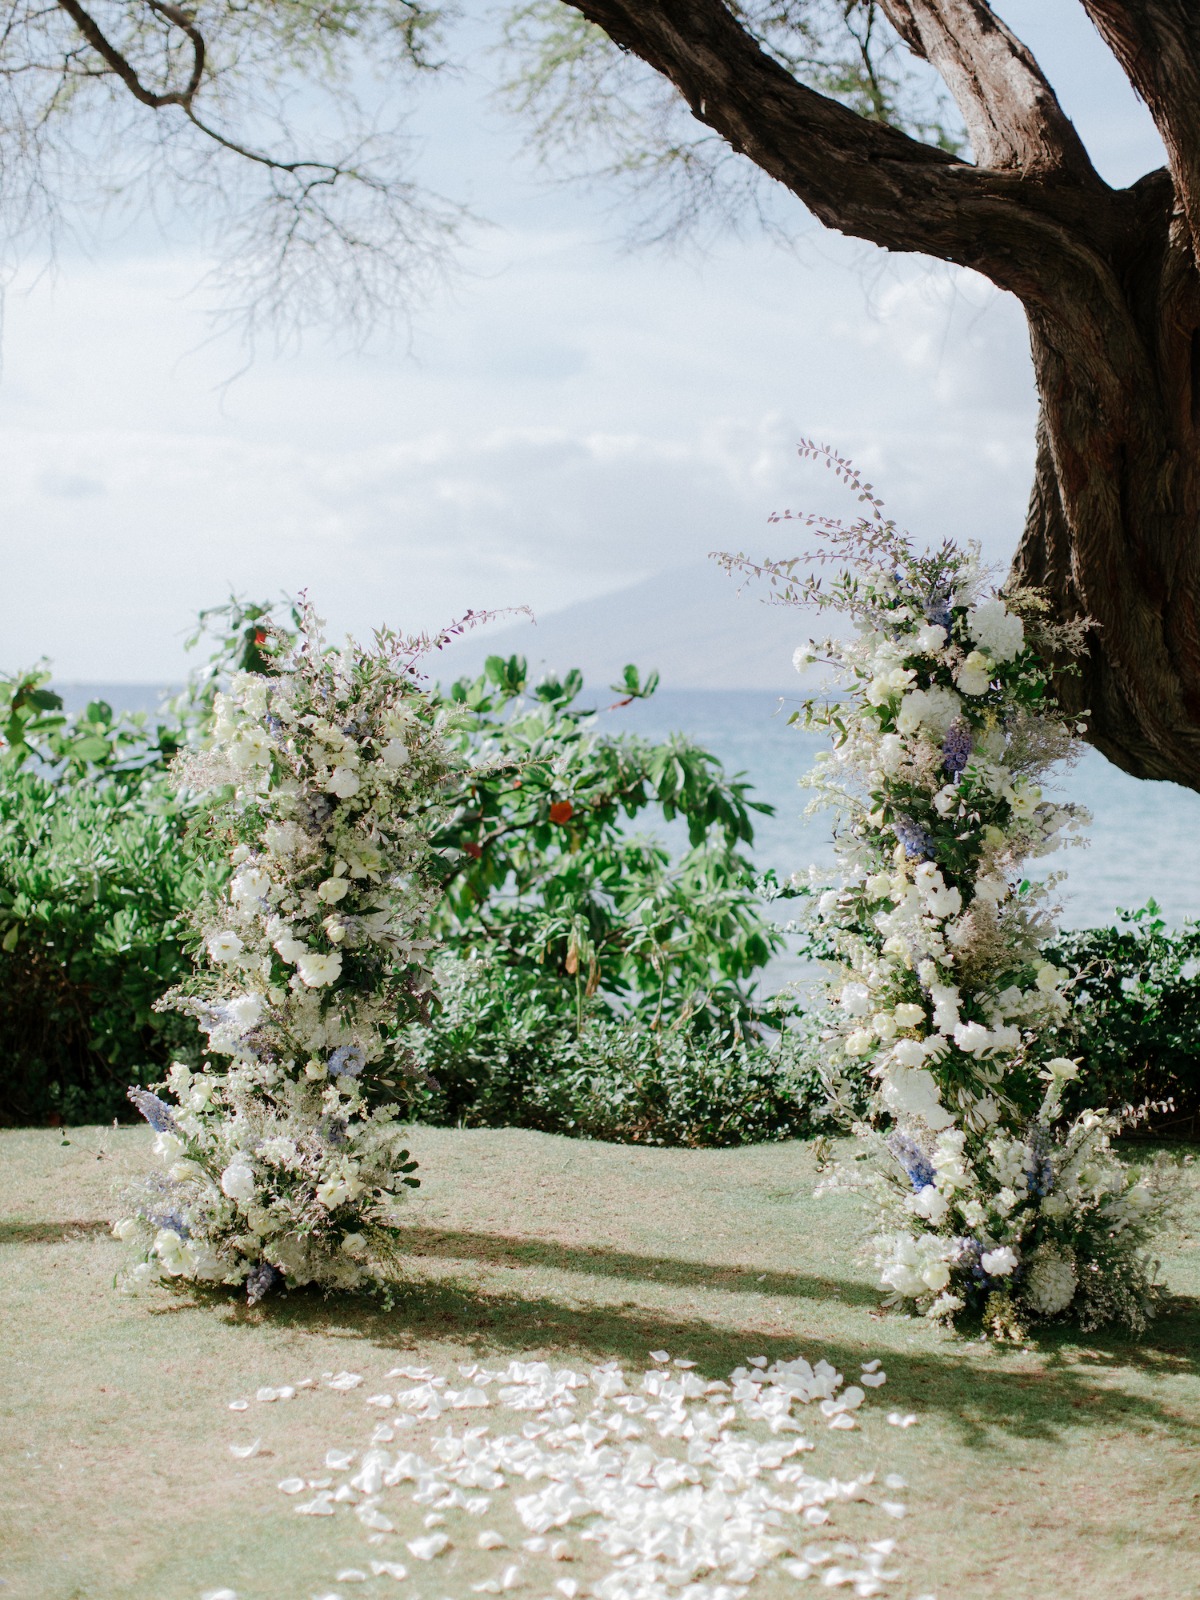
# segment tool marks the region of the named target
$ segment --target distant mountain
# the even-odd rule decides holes
[[[660,672],[664,689],[796,689],[791,654],[810,635],[806,617],[795,609],[767,605],[750,589],[739,594],[737,585],[712,564],[675,568],[597,599],[581,601],[538,618],[536,625],[526,621],[482,628],[450,648],[434,669],[441,678],[478,671],[489,654],[525,654],[535,672],[541,666],[558,671],[579,666],[588,683],[615,681],[626,662]]]

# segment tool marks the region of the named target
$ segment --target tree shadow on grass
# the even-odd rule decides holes
[[[633,1281],[783,1297],[832,1299],[858,1305],[876,1305],[879,1295],[870,1285],[831,1277],[772,1271],[758,1273],[752,1268],[657,1257],[650,1257],[599,1246],[566,1246],[556,1241],[424,1226],[403,1226],[401,1232],[407,1255],[479,1261],[495,1265],[536,1266]]]
[[[100,1220],[76,1220],[61,1222],[0,1222],[0,1246],[23,1244],[43,1244],[67,1242],[111,1233],[111,1222]]]
[[[706,1377],[722,1377],[754,1355],[787,1360],[799,1354],[830,1360],[853,1382],[861,1362],[881,1353],[869,1340],[802,1340],[793,1335],[762,1334],[695,1317],[673,1316],[634,1305],[606,1306],[480,1289],[442,1277],[397,1283],[390,1311],[363,1302],[333,1301],[302,1291],[251,1312],[239,1307],[234,1323],[256,1329],[268,1316],[275,1325],[351,1341],[365,1339],[403,1356],[420,1340],[464,1343],[483,1359],[540,1351],[552,1359],[607,1360],[644,1368],[649,1350],[661,1348],[691,1358]],[[872,1396],[872,1411],[899,1409],[927,1418],[933,1413],[969,1447],[994,1447],[1006,1440],[1053,1442],[1063,1433],[1085,1427],[1112,1432],[1154,1428],[1190,1445],[1200,1444],[1200,1420],[1190,1421],[1153,1397],[1110,1388],[1107,1371],[1057,1363],[1048,1371],[1015,1370],[1002,1364],[1011,1353],[962,1341],[910,1352],[892,1350],[886,1355],[887,1388]],[[1184,1359],[1159,1371],[1193,1370]]]

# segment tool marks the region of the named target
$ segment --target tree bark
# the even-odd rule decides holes
[[[1117,192],[1100,180],[1035,60],[983,0],[881,0],[908,46],[935,65],[963,110],[978,165],[963,161],[861,118],[799,83],[752,38],[723,0],[570,0],[584,15],[674,83],[696,116],[794,193],[827,225],[891,249],[925,253],[978,271],[1021,300],[1027,313],[1040,407],[1036,477],[1012,580],[1044,588],[1060,621],[1089,617],[1094,624],[1080,670],[1057,677],[1064,702],[1087,715],[1088,737],[1111,761],[1138,777],[1168,779],[1200,791],[1200,110],[1200,23],[1187,0],[1081,0],[1163,130],[1170,167]]]

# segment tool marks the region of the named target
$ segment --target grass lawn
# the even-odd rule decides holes
[[[882,1356],[889,1382],[869,1395],[858,1432],[828,1432],[814,1417],[812,1470],[847,1478],[867,1469],[904,1476],[908,1518],[869,1535],[896,1534],[905,1578],[887,1593],[950,1600],[1193,1600],[1200,1582],[1200,1184],[1184,1235],[1171,1241],[1164,1265],[1175,1300],[1139,1346],[1117,1336],[1053,1334],[1028,1351],[963,1340],[878,1310],[869,1272],[851,1264],[860,1215],[847,1197],[813,1198],[813,1152],[797,1142],[727,1151],[652,1150],[596,1144],[519,1131],[413,1130],[424,1181],[409,1210],[411,1270],[393,1311],[299,1294],[256,1307],[153,1290],[135,1298],[113,1292],[125,1249],[107,1234],[114,1187],[149,1160],[148,1129],[4,1131],[0,1136],[0,1460],[0,1600],[191,1600],[226,1585],[243,1600],[305,1600],[333,1589],[336,1568],[365,1561],[364,1532],[353,1519],[296,1517],[277,1480],[316,1471],[328,1446],[362,1447],[374,1419],[361,1405],[397,1361],[423,1361],[453,1375],[455,1362],[533,1354],[578,1365],[616,1357],[641,1372],[654,1348],[694,1359],[704,1376],[723,1377],[751,1356],[828,1358],[853,1381],[862,1361]],[[479,1574],[467,1553],[459,1566],[435,1563],[402,1585],[383,1579],[344,1592],[467,1600]],[[287,1403],[253,1405],[255,1389],[348,1368],[368,1378],[357,1397],[318,1388]],[[752,1586],[751,1600],[807,1591],[776,1573]],[[264,1453],[234,1461],[227,1446],[262,1436]],[[867,1509],[851,1505],[834,1520],[850,1539]],[[885,1422],[889,1409],[917,1413],[919,1424],[903,1432]],[[253,1401],[246,1415],[227,1409],[238,1396]]]

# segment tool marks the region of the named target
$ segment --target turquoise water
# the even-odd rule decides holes
[[[1069,848],[1045,859],[1044,868],[1068,873],[1060,890],[1064,926],[1079,927],[1111,923],[1117,907],[1137,907],[1154,897],[1172,923],[1200,915],[1200,794],[1176,785],[1132,779],[1091,750],[1053,786],[1055,792],[1089,807],[1094,819],[1086,848]],[[832,861],[829,815],[803,816],[810,795],[796,787],[824,740],[786,725],[786,717],[796,703],[769,692],[662,691],[652,699],[611,713],[605,723],[654,737],[678,728],[713,750],[729,768],[746,771],[759,796],[775,806],[777,814],[758,825],[755,855],[760,865],[784,873]]]

